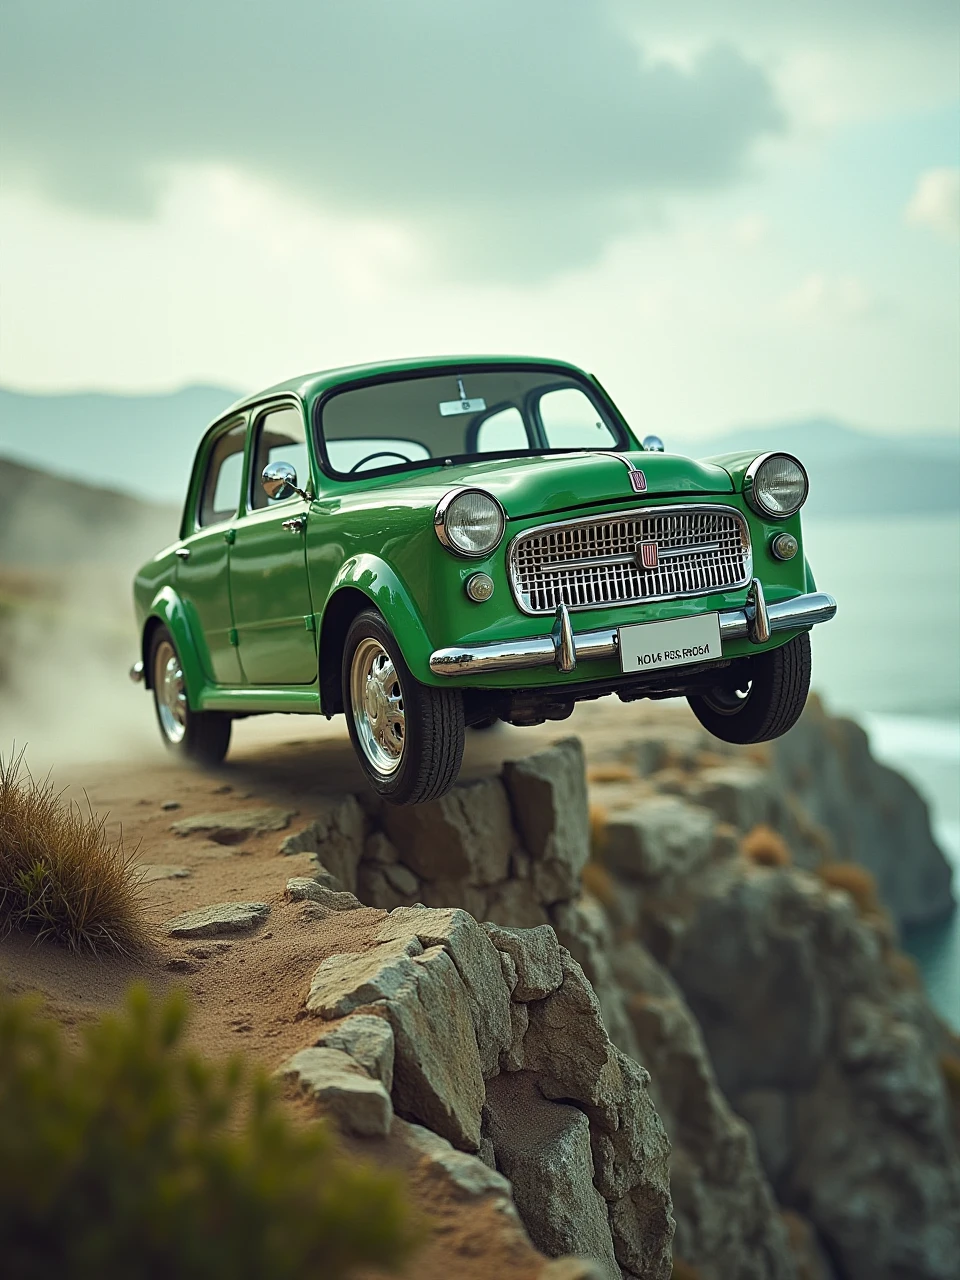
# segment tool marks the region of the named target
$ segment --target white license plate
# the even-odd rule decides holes
[[[624,673],[635,673],[718,660],[722,657],[718,612],[679,619],[619,627],[619,647],[621,666]]]

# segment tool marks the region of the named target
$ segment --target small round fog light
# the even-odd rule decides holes
[[[785,532],[776,535],[771,542],[771,551],[776,558],[783,561],[788,561],[794,558],[798,550],[798,542],[794,536]]]
[[[490,599],[494,592],[494,581],[487,573],[478,572],[470,576],[465,583],[465,590],[468,597],[475,602],[481,603]]]

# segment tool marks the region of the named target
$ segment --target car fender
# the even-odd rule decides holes
[[[425,683],[432,683],[429,664],[432,648],[423,617],[408,586],[394,568],[379,556],[365,553],[350,558],[343,563],[329,592],[320,621],[319,636],[321,669],[328,665],[331,647],[336,649],[337,669],[339,673],[339,648],[349,622],[337,605],[337,597],[348,591],[360,592],[380,611],[397,641],[406,662],[415,678]],[[336,699],[329,694],[333,686],[321,676],[321,696],[325,705]],[[356,613],[353,609],[349,611],[350,618]]]
[[[196,709],[206,679],[199,661],[186,607],[174,588],[168,585],[158,591],[151,604],[144,622],[141,639],[141,655],[144,665],[144,676],[146,687],[152,687],[152,673],[149,668],[149,646],[152,633],[159,621],[166,627],[174,640],[181,662],[188,703],[192,709]]]

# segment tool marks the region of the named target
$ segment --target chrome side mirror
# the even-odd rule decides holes
[[[296,493],[304,497],[308,496],[298,486],[296,469],[289,463],[284,461],[269,463],[263,470],[261,477],[262,487],[270,500],[282,500]]]
[[[664,445],[660,437],[653,434],[645,436],[642,442],[642,447],[644,451],[664,452]]]

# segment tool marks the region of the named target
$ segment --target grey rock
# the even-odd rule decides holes
[[[358,1013],[350,1016],[339,1023],[322,1031],[316,1039],[316,1046],[340,1050],[356,1062],[373,1078],[378,1079],[389,1093],[392,1089],[394,1060],[394,1038],[391,1026],[384,1017]]]
[[[483,911],[474,914],[481,918],[490,919],[505,927],[520,928],[532,928],[548,923],[548,914],[532,881],[528,879],[508,879],[488,889]]]
[[[501,1054],[510,1047],[513,1039],[510,1005],[510,993],[505,983],[498,951],[471,915],[461,909],[431,910],[412,908],[397,908],[378,926],[377,937],[384,942],[417,938],[424,948],[442,946],[453,960],[468,995],[484,1079],[497,1073]]]
[[[599,1001],[605,1027],[612,1042],[625,1053],[637,1056],[633,1030],[626,1010],[622,991],[614,975],[610,959],[615,948],[608,919],[600,903],[590,895],[584,894],[574,901],[556,904],[551,913],[559,941],[581,966]]]
[[[181,808],[180,802],[171,800],[169,801],[162,802],[160,808],[164,811],[174,811]]]
[[[332,1047],[315,1047],[302,1050],[281,1067],[277,1073],[281,1078],[294,1084],[300,1092],[316,1101],[324,1111],[332,1115],[343,1130],[365,1136],[385,1136],[390,1132],[393,1116],[390,1094],[379,1079],[374,1080],[346,1053]]]
[[[189,878],[192,873],[189,867],[169,864],[136,864],[135,874],[140,883],[147,883],[164,880]]]
[[[450,956],[441,946],[434,946],[412,960],[415,976],[384,1008],[395,1036],[394,1100],[399,1113],[429,1127],[460,1149],[475,1152],[479,1147],[481,1113],[484,1097],[483,1079],[468,995]]]
[[[903,926],[920,924],[943,918],[951,909],[954,899],[951,866],[932,836],[928,807],[913,785],[901,774],[875,761],[866,732],[852,720],[827,715],[818,698],[811,697],[799,722],[788,734],[770,744],[773,768],[780,786],[796,799],[813,827],[825,829],[840,856],[860,863],[875,876],[882,899]],[[813,831],[814,842],[806,860],[815,863],[823,854]],[[804,860],[802,847],[794,850]]]
[[[417,974],[412,965],[411,957],[422,952],[423,948],[415,938],[384,944],[362,953],[335,953],[327,957],[314,972],[306,1004],[307,1010],[327,1019],[340,1018],[364,1006],[397,998],[405,986],[411,983],[416,984]]]
[[[383,866],[396,864],[399,859],[399,852],[383,831],[374,831],[367,839],[364,846],[363,862],[370,862]]]
[[[296,811],[276,808],[265,808],[198,815],[179,820],[171,825],[171,830],[179,836],[183,837],[201,834],[218,844],[236,844],[251,836],[282,830],[288,826]]]
[[[264,903],[247,903],[228,902],[213,905],[184,913],[167,922],[164,928],[170,936],[178,938],[200,938],[211,937],[221,934],[235,934],[251,932],[266,920],[270,911],[269,905]]]
[[[511,851],[515,841],[509,804],[500,779],[492,778],[458,785],[440,799],[424,805],[403,807],[385,805],[380,816],[384,829],[399,852],[402,862],[425,881],[456,881],[482,887],[504,880],[508,872]]]
[[[327,1018],[337,1018],[371,1006],[391,1023],[395,1045],[393,1099],[397,1109],[404,1117],[423,1123],[461,1149],[476,1151],[479,1143],[483,1080],[469,996],[452,959],[441,945],[424,950],[416,936],[404,936],[360,953],[330,955],[315,971],[307,1001],[308,1010]]]
[[[650,1090],[671,1142],[671,1187],[676,1223],[675,1255],[697,1269],[703,1280],[723,1280],[730,1275],[750,1280],[796,1280],[788,1237],[747,1127],[734,1115],[719,1088],[697,1024],[673,980],[638,942],[632,941],[614,951],[613,966],[627,999],[641,1059],[652,1075]],[[597,1146],[615,1138],[603,1135],[595,1143],[595,1159],[602,1163]]]
[[[585,769],[583,749],[579,739],[569,738],[536,755],[504,764],[503,779],[509,793],[516,823],[532,862],[531,875],[539,898],[545,905],[574,896],[577,891],[581,873],[590,853],[590,838]]]
[[[423,1126],[405,1122],[402,1131],[408,1143],[419,1155],[422,1163],[432,1175],[458,1198],[472,1199],[488,1195],[494,1195],[512,1203],[512,1193],[509,1181],[477,1156],[456,1150],[447,1140]]]
[[[543,1087],[555,1095],[584,1103],[597,1101],[600,1078],[608,1058],[609,1042],[603,1023],[599,1003],[581,968],[565,949],[560,950],[563,981],[560,987],[546,998],[531,1004],[529,1028],[524,1043],[525,1066],[543,1077]]]
[[[363,853],[367,827],[367,818],[354,795],[326,799],[317,818],[302,830],[288,837],[281,843],[279,853],[287,856],[305,852],[314,856],[331,875],[348,891],[355,892],[357,888],[357,870]]]
[[[508,928],[487,922],[483,926],[495,947],[510,958],[517,976],[511,995],[515,1001],[533,1001],[542,999],[557,989],[563,980],[559,943],[554,929],[547,924],[531,928]]]
[[[699,804],[711,810],[719,820],[730,824],[742,832],[747,832],[757,825],[774,822],[779,828],[779,803],[773,779],[767,770],[746,761],[736,761],[727,765],[708,768],[700,771],[688,795]]]
[[[419,881],[407,867],[399,863],[385,865],[383,873],[387,881],[398,894],[415,899],[419,891]]]
[[[324,886],[313,877],[294,877],[287,880],[286,895],[292,902],[309,901],[321,904],[332,911],[341,911],[358,909],[363,905],[353,894],[343,891],[338,892]]]
[[[594,1186],[589,1123],[585,1114],[573,1106],[546,1100],[539,1094],[533,1077],[523,1072],[496,1078],[488,1084],[487,1105],[490,1116],[490,1133],[500,1167],[510,1180],[517,1209],[535,1245],[548,1256],[573,1253],[587,1256],[599,1264],[606,1280],[619,1280],[620,1272],[614,1252],[605,1202]]]
[[[645,882],[674,881],[688,875],[709,861],[712,851],[715,820],[710,811],[673,796],[654,796],[637,803],[629,810],[608,815],[603,853],[604,866],[625,879]]]

